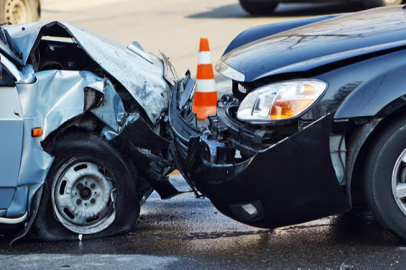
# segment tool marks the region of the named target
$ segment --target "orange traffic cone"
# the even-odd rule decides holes
[[[211,55],[209,47],[209,42],[207,38],[201,38],[200,43],[198,63],[197,74],[196,91],[193,106],[193,112],[197,114],[197,119],[202,120],[207,119],[207,116],[216,114],[217,102],[217,94],[212,63],[211,60]]]

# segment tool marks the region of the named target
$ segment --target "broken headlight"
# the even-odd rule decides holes
[[[267,85],[259,88],[253,91],[246,96],[239,107],[237,114],[237,118],[242,121],[259,124],[268,122],[270,121],[293,118],[300,115],[314,103],[318,100],[320,96],[324,93],[327,88],[327,83],[317,80],[296,80],[292,81],[289,81]]]

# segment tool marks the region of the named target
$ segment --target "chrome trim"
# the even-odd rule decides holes
[[[22,216],[17,218],[8,218],[0,217],[0,223],[5,224],[17,224],[22,222],[26,220],[28,216],[28,212],[24,212],[26,213]]]

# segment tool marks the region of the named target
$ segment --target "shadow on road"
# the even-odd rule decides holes
[[[343,4],[337,3],[315,3],[311,4],[281,4],[275,12],[267,17],[274,18],[290,17],[305,16],[315,16],[338,13],[345,13],[359,11],[361,10],[361,6],[356,3]],[[238,3],[217,7],[209,11],[201,12],[193,14],[186,16],[187,18],[198,19],[223,18],[253,18],[242,9]]]

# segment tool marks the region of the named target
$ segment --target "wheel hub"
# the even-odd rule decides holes
[[[63,225],[72,231],[89,233],[88,227],[97,227],[105,221],[111,213],[111,194],[113,190],[113,185],[111,180],[105,170],[93,162],[85,161],[81,161],[67,165],[54,182],[52,193],[53,197],[52,201],[57,215]]]
[[[92,192],[89,188],[85,187],[81,189],[80,192],[80,196],[83,200],[87,200],[91,197],[92,193]]]

